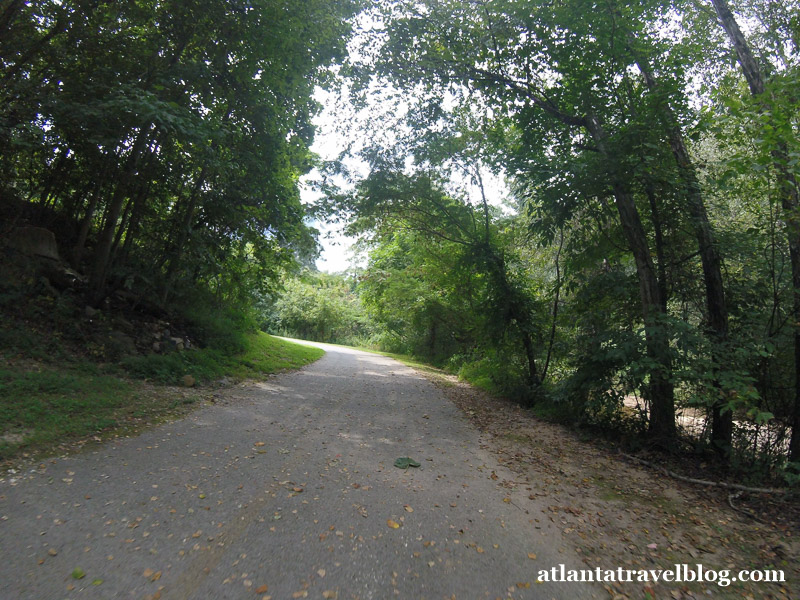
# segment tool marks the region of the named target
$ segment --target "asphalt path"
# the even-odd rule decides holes
[[[602,588],[584,584],[537,582],[540,570],[581,568],[581,562],[546,515],[547,498],[537,498],[535,485],[507,486],[514,478],[486,448],[487,442],[433,384],[411,369],[387,357],[321,344],[327,352],[321,360],[299,371],[279,375],[263,383],[239,385],[227,390],[221,402],[199,409],[186,418],[73,456],[50,460],[0,477],[0,600],[110,599],[115,598],[179,600],[333,598],[338,600],[548,598],[580,599],[605,596]],[[422,466],[405,470],[393,466],[398,457],[411,457]]]

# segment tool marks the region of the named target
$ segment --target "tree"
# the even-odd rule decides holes
[[[319,108],[313,97],[314,89],[332,78],[329,66],[343,59],[351,20],[359,5],[348,0],[315,0],[301,3],[273,0],[240,3],[188,0],[66,3],[42,0],[6,3],[0,15],[0,75],[3,81],[0,114],[0,179],[5,190],[37,208],[29,219],[46,227],[59,220],[66,222],[62,242],[72,246],[73,266],[89,274],[85,300],[96,306],[120,287],[135,287],[140,295],[171,302],[192,289],[205,289],[219,301],[242,299],[250,290],[275,281],[296,253],[314,253],[315,241],[305,222],[296,182],[313,164],[311,118]]]
[[[537,364],[535,341],[540,329],[534,320],[535,314],[530,297],[513,277],[508,262],[507,252],[500,239],[487,198],[483,193],[476,207],[464,198],[453,197],[445,191],[443,182],[433,173],[402,174],[385,164],[375,164],[371,174],[359,185],[350,207],[357,217],[350,229],[351,233],[375,232],[379,238],[394,240],[396,230],[415,232],[417,243],[443,244],[447,249],[451,269],[454,262],[461,265],[456,272],[464,276],[485,280],[484,302],[487,324],[494,324],[493,333],[502,335],[512,327],[519,337],[526,363],[526,383],[535,394],[542,381],[540,368]],[[435,351],[435,324],[430,337],[431,350]],[[430,311],[435,304],[428,304]]]
[[[385,13],[391,24],[384,33],[388,38],[377,66],[397,84],[413,86],[417,81],[455,94],[478,93],[492,109],[519,119],[523,116],[541,126],[542,122],[532,111],[556,125],[560,135],[584,147],[586,137],[606,165],[604,194],[612,198],[636,267],[647,351],[653,366],[648,387],[651,404],[650,430],[654,438],[667,441],[675,436],[674,405],[668,337],[663,322],[666,304],[651,255],[650,245],[632,187],[627,166],[616,151],[618,135],[612,128],[622,129],[626,115],[618,113],[614,90],[597,90],[598,80],[615,81],[621,68],[616,56],[606,52],[620,41],[612,22],[614,13],[594,13],[591,23],[572,6],[554,7],[504,2],[484,3],[478,12],[471,2],[424,3],[409,5],[396,3]]]
[[[792,151],[796,152],[797,143],[796,126],[796,102],[791,100],[787,103],[781,92],[781,76],[776,76],[772,85],[768,85],[761,68],[728,5],[725,0],[711,0],[720,23],[729,38],[751,93],[757,104],[758,111],[763,118],[763,132],[777,178],[780,198],[787,224],[786,230],[789,248],[793,290],[794,351],[795,393],[792,421],[793,434],[791,439],[789,457],[791,461],[800,461],[800,329],[797,325],[800,321],[800,215],[800,190],[797,173],[797,159],[791,160]],[[796,51],[797,38],[793,40]],[[784,44],[784,40],[780,40],[779,45]]]

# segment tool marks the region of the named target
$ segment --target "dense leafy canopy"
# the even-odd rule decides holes
[[[793,0],[594,2],[590,0],[397,0],[363,4],[345,0],[67,2],[10,0],[0,10],[0,182],[6,233],[26,222],[56,231],[63,256],[85,277],[84,298],[95,307],[119,290],[165,305],[201,295],[223,305],[258,306],[264,328],[323,341],[371,344],[420,356],[534,404],[589,422],[637,430],[654,442],[671,448],[685,431],[725,460],[748,460],[772,468],[800,462],[800,127],[797,93],[800,76],[800,6]],[[352,107],[359,110],[341,139],[367,165],[369,175],[330,195],[316,208],[346,222],[368,250],[367,266],[346,277],[287,272],[317,251],[298,192],[298,178],[312,168],[314,89],[343,77]],[[505,176],[509,198],[500,204],[490,182]]]
[[[18,203],[17,214],[36,224],[60,230],[61,252],[89,276],[87,300],[96,305],[121,285],[163,300],[205,288],[224,301],[238,301],[274,281],[297,253],[314,253],[315,246],[299,196],[297,179],[311,168],[312,117],[318,109],[312,92],[331,78],[329,67],[343,59],[354,2],[315,0],[300,3],[277,0],[246,2],[175,0],[138,0],[134,2],[42,1],[5,3],[0,20],[0,189],[5,204]]]
[[[787,456],[789,428],[800,429],[800,396],[796,392],[800,312],[793,276],[800,273],[800,238],[797,233],[798,107],[796,96],[798,4],[745,1],[731,13],[726,2],[635,3],[468,1],[383,2],[374,11],[352,65],[354,94],[365,106],[379,81],[394,90],[395,110],[404,125],[386,144],[365,125],[370,143],[361,152],[373,171],[342,204],[352,213],[355,230],[372,231],[371,263],[362,277],[362,298],[394,342],[405,342],[404,349],[467,370],[476,368],[503,388],[525,389],[533,402],[547,396],[590,421],[624,416],[638,399],[651,439],[671,442],[677,434],[676,410],[708,410],[706,437],[720,455],[729,458],[731,447],[780,461]],[[458,193],[478,181],[482,168],[506,172],[517,214],[482,211],[477,193]],[[800,433],[792,443],[792,460],[800,459]],[[746,38],[736,27],[737,19],[748,25]],[[516,372],[516,386],[509,384],[508,372]]]

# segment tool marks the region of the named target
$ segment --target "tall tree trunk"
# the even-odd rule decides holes
[[[664,303],[652,260],[646,235],[633,197],[618,174],[612,170],[611,175],[613,192],[617,209],[626,239],[633,255],[636,266],[645,330],[647,353],[657,366],[651,373],[649,389],[650,411],[649,431],[655,442],[666,446],[676,437],[674,391],[671,381],[672,368],[668,338],[663,323],[659,323],[659,317],[665,316]],[[520,94],[545,113],[566,125],[586,129],[594,141],[601,155],[613,166],[618,162],[608,147],[608,135],[596,115],[578,116],[564,112],[548,98],[522,82],[480,67],[469,67],[468,72],[471,77],[501,85]]]
[[[180,264],[184,248],[188,239],[194,217],[200,190],[205,182],[207,169],[204,165],[193,186],[187,199],[186,206],[179,228],[174,250],[170,258],[165,278],[165,284],[161,299],[165,304],[169,296],[172,280]]]
[[[665,445],[676,437],[674,391],[671,381],[672,368],[669,345],[664,323],[659,321],[665,314],[661,289],[651,257],[648,241],[633,196],[623,184],[619,175],[612,171],[611,176],[614,196],[624,233],[633,255],[636,267],[645,328],[647,354],[657,366],[650,374],[649,395],[650,409],[649,432],[657,443]],[[615,159],[607,145],[607,134],[596,115],[588,115],[585,124],[601,155],[613,166]]]
[[[528,386],[533,389],[541,386],[543,378],[539,376],[536,362],[534,346],[530,330],[530,323],[531,319],[525,306],[521,305],[516,298],[516,294],[509,283],[506,274],[506,262],[504,256],[495,252],[491,245],[490,226],[491,222],[489,204],[479,166],[476,165],[475,171],[476,175],[475,179],[478,184],[481,195],[484,221],[483,226],[483,244],[487,255],[497,271],[496,276],[505,298],[511,300],[507,316],[516,321],[521,330],[523,346],[528,366],[528,374],[526,378]]]
[[[685,187],[687,204],[700,254],[706,294],[706,303],[712,350],[712,361],[716,368],[721,365],[724,359],[724,346],[727,342],[729,333],[728,312],[721,267],[721,259],[706,208],[701,186],[693,163],[676,118],[670,106],[664,101],[662,108],[668,121],[668,134],[670,146]],[[727,408],[718,379],[715,374],[713,385],[718,394],[711,408],[712,418],[711,436],[713,448],[721,457],[728,460],[732,443],[733,421],[733,412]],[[658,92],[656,81],[647,65],[641,60],[636,60],[647,86],[653,92]]]
[[[533,341],[530,334],[527,330],[522,331],[523,344],[528,364],[528,372],[527,383],[532,388],[539,388],[542,382],[538,374],[535,359],[535,353],[533,345]]]
[[[792,437],[790,443],[789,460],[800,463],[800,324],[800,256],[800,216],[797,211],[800,205],[798,182],[787,166],[788,160],[788,148],[786,142],[780,141],[771,152],[774,166],[779,178],[780,199],[784,213],[789,247],[793,289],[793,314],[791,319],[794,329],[794,357],[795,369],[794,404],[791,417],[792,427]],[[767,112],[765,93],[766,87],[763,73],[725,0],[711,0],[723,28],[731,41],[753,97],[762,100],[761,109],[762,113]]]
[[[72,251],[72,265],[76,270],[80,270],[80,265],[84,249],[99,200],[102,193],[102,175],[92,194],[81,223],[77,240]]]
[[[667,313],[668,295],[666,260],[665,252],[666,248],[663,231],[663,222],[656,192],[652,184],[648,182],[645,186],[645,192],[648,198],[651,212],[651,219],[653,227],[657,265],[657,275],[662,303],[661,307],[663,312]]]
[[[149,197],[152,186],[152,181],[148,180],[146,184],[142,186],[134,201],[133,209],[129,220],[125,237],[120,254],[119,259],[122,264],[126,264],[134,241],[136,240],[140,227],[142,216]]]
[[[564,232],[562,227],[560,231],[560,240],[554,263],[555,263],[556,279],[554,290],[554,297],[553,302],[551,327],[547,353],[541,376],[542,382],[546,381],[546,377],[549,367],[555,340],[559,308],[561,284],[561,279],[560,258],[564,243]]]
[[[137,167],[140,156],[146,144],[150,129],[149,125],[140,130],[135,140],[121,176],[115,189],[108,207],[105,224],[99,238],[94,254],[87,293],[87,302],[92,305],[96,305],[103,299],[108,273],[111,251],[118,220],[124,204],[127,192],[130,188],[130,180]]]

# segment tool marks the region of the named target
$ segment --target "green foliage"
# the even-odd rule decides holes
[[[700,414],[734,415],[736,465],[752,456],[750,424],[779,433],[800,404],[794,393],[793,331],[797,323],[789,246],[796,227],[789,182],[798,178],[796,78],[798,59],[793,10],[760,2],[739,3],[737,12],[753,26],[749,32],[767,76],[766,93],[750,99],[724,33],[712,13],[691,3],[617,2],[587,8],[580,0],[561,3],[490,0],[477,9],[470,1],[386,2],[374,8],[379,17],[361,36],[363,53],[355,59],[353,94],[364,106],[375,89],[375,72],[402,103],[372,114],[360,137],[376,141],[361,153],[373,170],[345,204],[355,231],[371,236],[370,262],[358,289],[376,328],[375,339],[387,347],[445,365],[488,389],[509,391],[523,381],[526,364],[548,365],[539,399],[542,409],[606,428],[645,432],[650,415],[632,413],[623,401],[635,397],[661,409],[675,402]],[[479,183],[479,165],[492,165],[508,174],[516,214],[502,218],[464,190]],[[407,126],[385,145],[376,131],[388,120]],[[778,442],[758,468],[770,471],[781,461]]]
[[[351,345],[360,345],[370,336],[370,326],[354,291],[355,283],[343,276],[312,272],[305,269],[298,277],[287,279],[284,284],[284,290],[269,310],[263,317],[265,322],[263,326],[270,331],[297,338],[322,342]]]
[[[495,347],[488,344],[480,356],[453,355],[448,362],[448,367],[458,374],[459,378],[463,379],[480,388],[493,393],[522,402],[529,403],[533,392],[526,384],[524,373],[526,369],[524,358],[518,350],[507,344]]]
[[[259,0],[241,6],[223,0],[107,3],[38,1],[9,3],[0,23],[0,188],[23,201],[13,217],[57,229],[63,257],[89,277],[86,299],[95,306],[116,289],[126,288],[144,297],[180,305],[195,293],[211,292],[217,305],[246,304],[273,286],[297,255],[313,255],[317,249],[299,197],[298,178],[312,168],[313,116],[320,107],[312,97],[316,86],[328,84],[334,77],[328,67],[342,60],[356,2],[348,0],[311,0],[300,3],[277,0]]]
[[[354,293],[354,282],[340,275],[330,275],[323,273],[315,273],[306,269],[297,277],[285,280],[284,290],[271,309],[267,329],[301,339],[338,344],[359,345],[369,334],[369,328],[360,304]]]
[[[796,489],[800,487],[800,463],[793,462],[789,462],[785,467],[783,475],[786,482],[790,486]]]

